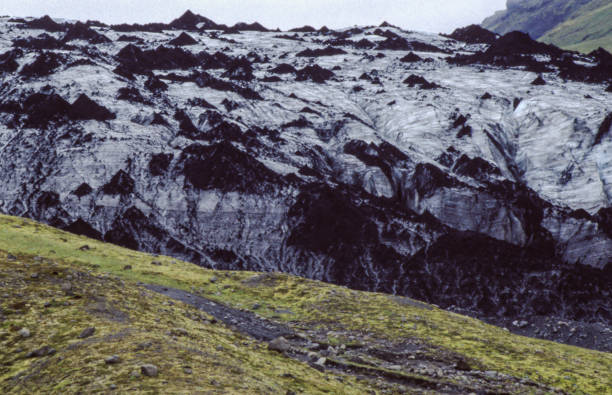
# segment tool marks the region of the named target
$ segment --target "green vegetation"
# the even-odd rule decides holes
[[[607,2],[607,4],[579,15],[559,25],[540,38],[541,41],[554,44],[563,48],[587,53],[601,47],[612,52],[612,3]]]
[[[148,393],[284,393],[288,390],[298,393],[364,393],[381,388],[378,382],[365,379],[354,373],[376,369],[380,375],[396,380],[399,376],[425,381],[417,375],[396,372],[361,361],[352,362],[349,371],[322,372],[303,362],[269,350],[265,345],[217,322],[205,313],[137,286],[138,282],[157,284],[182,289],[239,309],[254,310],[260,316],[283,323],[299,332],[306,329],[325,333],[330,346],[344,345],[349,348],[366,341],[395,343],[408,340],[425,347],[432,359],[442,361],[463,358],[475,369],[498,372],[573,393],[612,394],[612,355],[555,343],[516,336],[496,327],[405,298],[362,292],[287,275],[212,271],[166,257],[156,257],[66,233],[25,219],[0,215],[0,391],[24,393],[103,392],[115,385],[118,390]],[[46,345],[57,350],[56,354],[39,358],[25,358],[27,352]],[[142,377],[139,367],[147,362],[159,367],[158,377]],[[96,327],[95,335],[79,340],[78,335],[86,327]],[[122,362],[115,365],[103,362],[110,355],[118,355]],[[25,327],[32,331],[31,337],[20,338],[18,331]],[[352,339],[346,333],[361,334]],[[448,383],[442,376],[437,382]]]
[[[527,32],[534,38],[547,43],[551,43],[565,49],[578,51],[587,53],[600,47],[612,52],[612,5],[609,0],[530,0],[521,2],[515,1],[507,10],[499,12],[483,21],[483,27],[501,34],[516,30]]]

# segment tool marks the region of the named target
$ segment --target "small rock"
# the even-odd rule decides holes
[[[512,325],[519,328],[522,328],[526,327],[529,323],[527,321],[521,320],[516,320],[512,322]]]
[[[214,276],[210,278],[209,281],[211,283],[216,283],[218,280],[216,276]]]
[[[83,339],[90,337],[94,334],[96,330],[95,327],[89,327],[85,329],[84,329],[78,337],[78,338]]]
[[[63,282],[61,286],[62,291],[63,291],[68,294],[69,293],[71,292],[72,288],[72,284],[69,282]]]
[[[38,273],[34,273],[29,276],[33,279],[37,279],[39,278],[39,274]]]
[[[178,336],[188,336],[189,332],[186,329],[182,328],[175,328],[172,332],[173,335]]]
[[[283,337],[279,337],[271,341],[268,345],[268,349],[271,350],[279,352],[285,352],[290,350],[291,348],[291,344]]]
[[[159,261],[153,261],[152,260],[151,265],[159,266],[162,266],[162,263]]]
[[[316,349],[317,349],[321,346],[320,345],[319,343],[310,343],[305,347],[311,350]]]
[[[321,357],[314,363],[319,366],[324,367],[327,361],[327,358],[323,357]]]
[[[132,270],[132,266],[130,265],[125,265],[123,268],[123,270]]]
[[[462,371],[470,371],[471,369],[470,365],[465,361],[465,360],[461,359],[455,364],[455,369]]]
[[[80,247],[79,250],[84,251],[89,251],[91,249],[88,245],[84,245]]]
[[[149,377],[156,377],[158,374],[158,370],[157,366],[150,364],[146,364],[141,366],[141,373],[146,376]]]
[[[21,328],[18,333],[21,338],[29,338],[31,335],[31,333],[29,329],[25,328]]]
[[[114,384],[111,384],[109,387],[110,390],[116,390],[117,388],[118,387]]]
[[[42,357],[45,356],[52,355],[56,353],[56,350],[49,346],[44,346],[36,350],[30,352],[25,356],[28,358]]]
[[[259,303],[254,303],[256,304],[253,304],[252,309],[254,310],[256,310],[262,307],[261,306]]]
[[[7,254],[6,260],[7,259],[9,261],[13,261],[17,260],[17,257],[11,254]]]
[[[109,365],[117,364],[121,362],[121,358],[119,356],[115,355],[108,357],[105,359],[105,363]]]
[[[192,367],[184,367],[183,370],[185,374],[191,375],[193,372],[191,368]]]

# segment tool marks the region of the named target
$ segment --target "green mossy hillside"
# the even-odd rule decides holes
[[[440,364],[466,360],[474,371],[497,372],[503,376],[571,393],[612,394],[612,355],[551,342],[517,336],[498,328],[409,299],[381,294],[362,292],[287,275],[213,271],[167,257],[141,253],[77,236],[22,218],[0,216],[0,391],[14,393],[105,392],[112,389],[145,393],[332,393],[382,393],[380,383],[357,374],[368,361],[357,361],[346,371],[321,371],[302,361],[268,350],[267,345],[237,332],[234,328],[218,323],[206,313],[148,290],[138,284],[155,284],[181,289],[237,309],[254,311],[258,316],[287,325],[297,331],[318,331],[324,335],[329,346],[351,347],[369,341],[397,344],[408,341],[420,347],[430,360]],[[160,368],[158,377],[144,377],[138,369],[148,362]],[[44,346],[52,347],[56,353],[40,358],[26,358],[27,354]],[[399,375],[381,367],[380,375],[392,378],[386,393],[402,392],[392,385]],[[86,327],[96,327],[95,335],[79,340],[79,335]],[[461,385],[444,377],[438,377],[439,385]],[[108,365],[104,359],[116,354],[122,362]],[[19,332],[23,328],[30,329],[31,337],[22,338]],[[532,392],[542,393],[536,385]]]

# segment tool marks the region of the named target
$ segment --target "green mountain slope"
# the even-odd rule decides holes
[[[507,9],[499,12],[483,21],[482,26],[497,33],[504,34],[514,30],[518,30],[529,33],[532,37],[567,49],[588,52],[601,46],[610,51],[612,50],[612,17],[611,4],[609,0],[508,0]]]
[[[368,393],[554,393],[559,390],[573,393],[612,394],[612,354],[517,336],[474,319],[454,314],[410,299],[356,291],[287,275],[213,271],[168,258],[141,253],[77,236],[21,218],[0,216],[0,393],[104,393],[108,392],[153,393],[309,393],[359,394]],[[287,331],[283,339],[266,339],[256,332],[278,330]]]
[[[563,48],[587,53],[600,47],[612,52],[612,2],[590,11],[564,22],[540,37],[540,41],[551,43]]]

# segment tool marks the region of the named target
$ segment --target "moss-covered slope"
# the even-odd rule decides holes
[[[554,44],[560,47],[581,52],[589,52],[601,47],[612,52],[612,3],[606,2],[607,4],[585,12],[559,25],[540,38],[541,41]]]
[[[405,298],[357,291],[285,275],[211,271],[166,257],[157,257],[79,237],[21,218],[0,216],[0,393],[120,392],[163,393],[373,393],[465,393],[483,391],[494,393],[547,393],[559,391],[599,394],[611,393],[612,355],[559,344],[516,336],[496,327]],[[200,297],[219,302],[239,313],[255,312],[257,319],[286,326],[293,334],[278,353],[268,343],[246,335],[239,324],[230,317],[214,317],[194,307],[147,289],[143,284],[156,284],[189,292],[195,298]],[[147,376],[146,364],[156,365],[157,375]],[[96,328],[87,338],[80,336],[86,328]]]
[[[612,5],[609,0],[512,0],[508,2],[507,10],[501,11],[483,21],[482,26],[487,29],[503,34],[516,30],[528,33],[534,38],[566,49],[584,52],[589,52],[600,47],[612,52]]]

